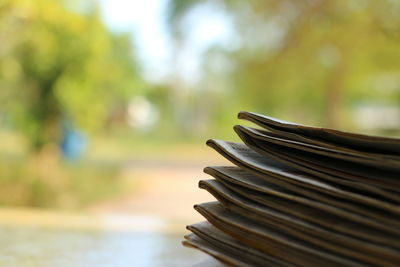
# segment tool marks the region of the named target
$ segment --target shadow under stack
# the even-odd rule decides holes
[[[199,181],[199,187],[206,190],[215,197],[217,201],[195,205],[195,208],[207,221],[187,226],[191,233],[185,236],[184,245],[202,250],[225,264],[236,266],[363,266],[367,265],[390,266],[400,266],[400,139],[369,136],[294,124],[250,112],[241,112],[238,117],[257,124],[258,129],[242,126],[233,127],[245,144],[216,140],[210,140],[206,143],[231,162],[234,166],[205,167],[204,171],[214,179]]]

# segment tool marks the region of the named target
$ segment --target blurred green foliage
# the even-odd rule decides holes
[[[102,128],[114,109],[118,108],[132,96],[142,89],[129,34],[116,34],[109,31],[101,21],[98,9],[95,4],[78,13],[67,9],[61,0],[48,1],[44,0],[33,1],[27,0],[2,0],[0,4],[0,35],[2,41],[0,45],[0,100],[5,104],[0,107],[0,113],[6,114],[13,126],[26,135],[32,148],[37,151],[47,144],[58,144],[60,140],[61,120],[72,121],[78,128],[90,132]]]
[[[62,124],[66,122],[90,135],[102,132],[115,112],[126,106],[131,97],[141,92],[144,84],[140,77],[130,34],[114,33],[107,29],[100,17],[99,9],[94,2],[76,1],[72,6],[71,2],[59,0],[0,0],[0,7],[0,115],[0,124],[2,131],[12,132],[10,138],[1,141],[4,145],[17,137],[20,143],[12,145],[11,154],[2,150],[0,164],[0,203],[7,205],[27,205],[45,207],[56,207],[77,208],[121,191],[121,182],[118,177],[120,167],[112,165],[90,164],[84,161],[78,164],[70,164],[60,161],[59,147],[62,137]],[[71,6],[80,8],[72,11]]]
[[[353,130],[357,129],[355,112],[360,107],[396,107],[398,112],[400,100],[400,2],[391,0],[374,1],[370,0],[308,0],[257,0],[249,1],[227,0],[170,0],[167,13],[169,33],[173,39],[175,61],[181,57],[192,29],[186,22],[196,8],[207,5],[224,14],[233,24],[234,35],[230,41],[231,46],[214,45],[201,55],[201,77],[191,84],[179,72],[179,62],[171,66],[170,76],[158,84],[151,84],[142,79],[131,34],[113,32],[104,25],[96,1],[73,0],[0,0],[0,138],[5,136],[2,132],[12,133],[3,141],[0,162],[0,204],[75,207],[98,200],[120,190],[119,166],[103,165],[104,157],[120,163],[135,157],[170,159],[172,154],[177,158],[193,159],[190,156],[205,153],[192,147],[190,142],[195,140],[197,144],[210,137],[235,140],[232,125],[237,123],[236,115],[239,110],[250,110],[298,122]],[[91,145],[86,159],[76,165],[61,162],[59,147],[62,137],[62,122],[66,122],[90,135]],[[129,108],[136,96],[141,96],[155,108],[158,118],[153,128],[142,130],[128,125]],[[8,159],[12,153],[17,154],[14,160]],[[400,121],[394,127],[398,134]],[[176,149],[180,144],[185,149]]]
[[[218,118],[222,114],[233,117],[237,110],[247,109],[294,121],[356,130],[353,114],[358,105],[388,105],[399,107],[400,99],[400,2],[388,0],[377,1],[357,0],[340,1],[326,0],[301,1],[293,0],[262,0],[248,1],[226,0],[191,1],[171,0],[169,10],[169,23],[172,34],[178,42],[185,43],[185,39],[190,33],[190,29],[184,26],[192,11],[203,5],[210,5],[217,11],[222,11],[232,20],[236,34],[234,41],[238,44],[235,49],[219,46],[211,48],[203,60],[205,73],[202,80],[203,89],[212,88],[216,85],[225,85],[226,91],[214,105],[212,117]],[[229,68],[217,67],[223,63]]]

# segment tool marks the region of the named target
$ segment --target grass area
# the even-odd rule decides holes
[[[220,158],[215,151],[205,145],[205,140],[182,140],[165,137],[154,138],[150,136],[135,136],[128,132],[121,132],[116,134],[99,136],[90,139],[87,153],[81,161],[70,163],[62,161],[57,153],[50,152],[43,156],[29,156],[24,139],[15,133],[0,131],[0,205],[7,206],[23,206],[70,209],[79,209],[121,194],[134,191],[138,186],[139,178],[125,176],[124,171],[127,163],[135,160],[138,165],[142,162],[153,164],[160,162],[200,163],[213,158]]]
[[[120,177],[121,168],[121,164],[116,160],[109,164],[99,161],[95,161],[85,158],[78,162],[74,163],[69,163],[60,159],[59,155],[55,154],[51,152],[46,155],[28,155],[26,141],[19,135],[14,132],[0,131],[0,205],[5,206],[23,206],[52,208],[75,209],[82,208],[91,204],[114,196],[123,193],[126,189],[125,181]]]
[[[65,164],[38,164],[35,159],[29,158],[14,160],[0,160],[0,204],[6,206],[27,206],[53,208],[75,209],[84,207],[90,204],[103,199],[111,197],[119,193],[123,192],[123,182],[119,178],[119,168],[116,166],[97,166],[85,164],[84,162],[77,165]]]

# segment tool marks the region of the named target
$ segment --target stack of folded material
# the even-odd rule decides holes
[[[202,250],[224,263],[235,266],[339,266],[363,266],[368,265],[391,266],[400,265],[400,139],[369,136],[328,129],[297,125],[250,112],[240,112],[239,118],[253,122],[259,129],[242,126],[233,127],[245,144],[210,139],[207,144],[235,165],[227,167],[206,167],[204,171],[215,179],[200,181],[199,187],[206,190],[215,197],[217,201],[195,205],[195,208],[207,221],[186,227],[192,232],[185,237],[184,245]]]

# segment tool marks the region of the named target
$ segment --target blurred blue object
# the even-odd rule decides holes
[[[70,123],[63,123],[62,131],[63,137],[60,145],[62,153],[62,156],[66,159],[72,161],[77,160],[83,153],[86,150],[88,141],[86,136],[81,132],[76,130],[72,127]]]

